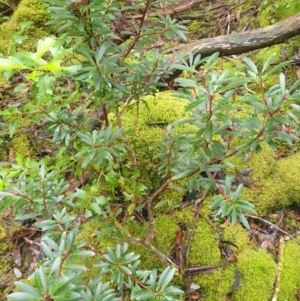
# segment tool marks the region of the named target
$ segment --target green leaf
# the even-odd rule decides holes
[[[208,207],[211,209],[215,209],[219,207],[225,202],[224,198],[220,195],[216,196],[214,196],[214,200],[212,204]]]
[[[165,205],[167,202],[166,200],[162,200],[158,202],[154,207],[154,209],[157,209]]]
[[[234,225],[236,223],[237,217],[237,212],[235,207],[233,207],[230,217],[231,223]]]
[[[174,275],[176,270],[175,268],[167,267],[163,272],[161,275],[157,284],[157,289],[159,290],[163,290],[169,284],[172,279]]]
[[[54,296],[54,300],[57,301],[76,301],[80,300],[80,295],[79,293],[70,291],[71,292],[65,292]]]
[[[109,184],[115,187],[121,186],[120,185],[120,184],[117,179],[116,177],[108,175],[105,176],[105,181]]]
[[[96,203],[92,203],[91,206],[92,209],[96,214],[101,215],[103,211],[102,210],[100,206],[98,206],[100,205]]]
[[[300,84],[300,79],[296,80],[298,81],[295,81],[289,89],[290,92],[292,92],[297,89]]]
[[[255,150],[258,146],[260,142],[258,138],[257,137],[251,142],[250,147],[250,151],[251,151]]]
[[[246,84],[251,82],[252,81],[251,78],[243,77],[239,77],[241,78],[235,78],[230,84],[224,85],[225,86],[219,89],[218,90],[219,93],[224,93],[222,92],[228,91],[237,87],[242,86]]]
[[[194,170],[186,170],[172,177],[172,180],[176,180],[184,178],[191,174],[193,171]]]
[[[208,71],[211,66],[219,56],[219,54],[220,53],[216,52],[215,53],[211,55],[211,56],[207,58],[206,64],[204,68],[206,72]]]
[[[196,71],[192,68],[186,65],[176,64],[172,64],[172,68],[184,71],[193,72],[194,72]]]
[[[76,257],[77,256],[86,257],[90,257],[95,256],[95,253],[93,251],[85,250],[81,250],[83,251],[79,251],[75,252]]]
[[[204,101],[201,99],[197,100],[196,100],[191,103],[185,107],[185,110],[186,112],[191,110],[196,107],[201,103]]]
[[[264,78],[269,78],[271,74],[272,75],[273,74],[284,67],[287,66],[293,62],[292,60],[288,60],[290,61],[286,61],[281,63],[277,65],[277,64],[268,72],[262,77]]]
[[[229,197],[230,193],[232,184],[233,178],[234,177],[226,176],[225,181],[225,189],[226,195],[228,195]]]
[[[258,73],[257,67],[256,66],[253,61],[249,58],[247,57],[243,57],[242,59],[250,68],[255,75],[259,74]]]
[[[39,59],[43,57],[46,52],[54,45],[56,41],[55,39],[50,37],[47,37],[43,40],[39,40],[37,46],[37,51],[35,55],[34,63],[36,64],[39,60]]]
[[[173,51],[173,53],[178,60],[184,65],[187,66],[187,62],[186,61],[183,57],[179,52]]]
[[[124,128],[120,128],[114,132],[110,138],[110,141],[114,141],[115,140],[121,136],[124,130],[122,129]]]
[[[127,210],[129,215],[131,215],[134,211],[136,206],[135,203],[131,203],[128,207]]]
[[[281,91],[284,96],[285,92],[285,75],[282,73],[280,73],[280,81],[279,79]]]
[[[257,214],[257,212],[252,208],[246,205],[237,205],[238,209],[242,210],[240,211],[245,211],[253,214]]]
[[[6,297],[8,297],[8,300],[21,301],[42,301],[43,299],[43,297],[41,295],[39,299],[36,299],[36,296],[34,296],[31,294],[29,293],[17,292],[15,293],[10,294]]]
[[[238,214],[239,219],[245,227],[246,229],[250,229],[249,223],[248,222],[244,215],[240,212]]]
[[[206,125],[204,134],[205,138],[206,141],[209,142],[210,142],[211,138],[212,138],[213,130],[213,125],[211,121],[209,121]]]
[[[99,63],[103,56],[107,48],[107,46],[104,42],[96,51],[96,62]]]
[[[39,291],[48,291],[48,284],[45,271],[43,267],[40,267],[36,272],[35,270],[34,277],[34,281],[36,286]]]
[[[275,56],[274,52],[273,54],[270,55],[264,64],[262,69],[262,73],[264,73],[270,65],[273,60]]]
[[[176,80],[175,78],[175,82],[179,83],[182,87],[186,87],[190,88],[191,87],[197,88],[198,86],[198,84],[195,80],[183,78],[177,78]]]
[[[212,145],[213,152],[216,157],[217,158],[223,160],[224,158],[224,153],[226,150],[224,146],[223,144],[222,146],[222,144],[218,142],[214,142]]]
[[[21,291],[26,293],[30,293],[32,296],[39,297],[40,295],[40,294],[36,288],[32,287],[32,286],[22,282],[18,281],[17,281],[14,283],[17,288]]]
[[[239,198],[243,188],[243,184],[239,184],[234,194],[234,195],[235,200],[239,200],[237,199]]]
[[[26,66],[18,59],[14,57],[10,56],[9,55],[8,59],[2,58],[0,58],[0,71],[3,70],[17,70],[32,69],[27,66]]]

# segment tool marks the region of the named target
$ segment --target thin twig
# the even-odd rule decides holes
[[[280,284],[281,272],[283,263],[284,247],[284,243],[285,241],[283,236],[281,236],[279,242],[278,262],[277,265],[277,273],[275,282],[274,286],[274,290],[273,294],[272,301],[277,301],[279,292],[280,290]]]
[[[147,234],[144,241],[146,246],[150,247],[150,245],[151,237],[153,236],[154,220],[152,203],[154,199],[160,195],[166,188],[171,182],[172,180],[171,178],[167,180],[160,186],[160,188],[155,191],[152,195],[147,198],[146,203],[147,207],[147,211],[149,223]]]

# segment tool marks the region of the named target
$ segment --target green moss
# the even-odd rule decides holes
[[[22,0],[17,9],[9,20],[0,26],[0,38],[1,42],[0,47],[0,53],[7,54],[8,49],[13,42],[13,35],[15,32],[20,30],[21,23],[29,21],[34,22],[26,29],[24,33],[27,37],[26,41],[22,44],[22,48],[26,50],[35,50],[35,45],[37,40],[48,35],[50,31],[50,27],[46,27],[45,23],[49,18],[48,12],[46,14],[45,6],[38,0]]]
[[[202,35],[203,31],[206,27],[203,23],[203,22],[196,21],[192,21],[187,27],[191,36],[196,38]]]
[[[299,12],[300,12],[300,2],[297,0],[288,0],[276,1],[270,0],[268,1],[264,1],[264,2],[260,10],[259,10],[257,18],[261,27],[265,27],[267,26],[286,19],[293,16]]]
[[[235,300],[238,301],[250,300],[253,301],[267,301],[271,298],[273,290],[273,286],[277,272],[277,268],[276,264],[270,254],[265,251],[261,249],[257,251],[252,250],[248,250],[239,255],[237,265],[237,269],[241,276],[241,284],[238,288],[236,292],[236,296]]]
[[[280,280],[280,287],[279,296],[278,300],[283,300],[296,301],[298,300],[296,296],[297,291],[299,291],[300,285],[300,272],[299,274],[300,266],[300,250],[299,246],[296,242],[292,241],[288,241],[284,247],[284,253],[282,266],[282,270]]]
[[[7,241],[9,240],[8,236],[7,231],[3,225],[1,221],[0,224],[0,243],[1,241],[0,246],[0,254],[2,254],[11,247],[11,243],[10,245]]]
[[[11,149],[13,153],[14,157],[18,154],[19,154],[23,157],[30,157],[30,156],[32,153],[32,149],[30,145],[30,142],[27,136],[23,134],[16,136],[11,140]]]
[[[154,235],[151,242],[156,248],[170,258],[173,258],[176,239],[176,234],[180,226],[169,216],[161,216],[155,219],[154,231]],[[163,267],[162,263],[159,260],[156,255],[149,251],[146,247],[139,245],[131,245],[130,248],[132,250],[136,253],[141,255],[141,263],[140,268],[145,269],[151,270],[155,268],[162,269]],[[128,226],[128,228],[133,237],[138,237],[143,239],[147,232],[147,225],[143,225],[139,223],[135,222],[131,222]]]
[[[0,153],[0,161],[5,162],[9,161],[8,160],[8,150],[4,143],[1,144]]]
[[[261,181],[269,177],[270,173],[271,173],[276,161],[274,155],[274,151],[269,145],[265,144],[261,144],[262,152],[249,152],[249,148],[245,149],[242,154],[238,154],[237,156],[230,158],[230,162],[231,162],[235,165],[237,169],[242,170],[249,167],[252,169],[251,174],[251,178],[253,186],[259,185],[260,181]],[[232,141],[232,147],[239,145],[244,142],[238,138]]]
[[[281,45],[276,45],[260,50],[255,56],[255,61],[259,66],[263,66],[263,65],[271,55],[275,55],[274,56],[273,62],[280,62],[281,58],[281,48],[287,46],[287,44],[279,44]]]
[[[300,154],[295,154],[295,155],[282,159],[271,165],[262,164],[261,169],[266,172],[261,172],[261,177],[256,176],[256,171],[260,171],[251,164],[248,165],[255,168],[251,173],[252,181],[252,189],[244,189],[244,198],[255,204],[257,212],[264,213],[277,209],[281,209],[295,204],[299,204],[300,196],[300,188],[298,184],[300,180],[300,176],[298,167],[298,163],[300,158]]]
[[[248,248],[249,248],[250,244],[249,236],[247,232],[241,225],[237,224],[233,225],[230,225],[224,229],[224,240],[230,242],[235,245],[232,247],[230,246],[234,252],[234,253],[238,254],[244,250]],[[234,246],[238,246],[235,249]]]
[[[132,107],[126,114],[122,116],[122,123],[127,135],[132,137],[132,143],[141,175],[151,187],[159,186],[159,180],[157,179],[157,175],[159,163],[157,160],[153,160],[154,155],[158,154],[159,150],[157,143],[163,139],[163,133],[166,129],[168,125],[176,120],[181,119],[184,115],[184,109],[187,103],[186,100],[176,98],[171,96],[171,92],[166,92],[162,93],[158,93],[155,97],[151,96],[146,96],[139,104]],[[113,115],[110,115],[111,122],[116,125],[115,119]]]
[[[0,290],[0,299],[2,300],[6,300],[5,296],[9,293],[12,284],[14,280],[14,277],[10,271],[12,271],[13,262],[12,258],[8,257],[7,254],[10,254],[13,248],[13,246],[11,242],[11,238],[7,229],[8,228],[5,228],[4,224],[0,219],[0,283],[4,285],[2,286]]]
[[[198,265],[215,265],[220,264],[222,260],[217,239],[215,230],[204,220],[200,218],[197,224],[191,246],[189,257],[189,266]]]

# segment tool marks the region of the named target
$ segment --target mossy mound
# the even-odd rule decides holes
[[[288,207],[294,204],[300,204],[300,188],[298,184],[300,180],[299,167],[300,154],[296,154],[286,158],[275,161],[270,159],[269,161],[259,160],[262,154],[256,154],[255,157],[248,162],[249,167],[254,168],[251,173],[252,181],[252,189],[244,189],[243,193],[243,197],[256,205],[256,211],[261,214]],[[257,160],[254,159],[256,156]]]
[[[135,153],[139,170],[142,172],[141,177],[145,179],[146,183],[152,187],[158,186],[160,181],[157,176],[159,161],[152,158],[159,153],[159,149],[157,143],[163,140],[163,132],[166,131],[168,125],[177,120],[182,118],[187,115],[184,112],[185,106],[188,104],[187,100],[176,98],[172,96],[172,92],[165,92],[163,93],[158,93],[154,96],[147,96],[137,104],[131,107],[122,117],[122,124],[128,137],[132,137],[131,144]],[[116,125],[115,117],[111,113],[110,118],[112,124]]]
[[[300,288],[300,272],[299,274],[300,266],[300,248],[298,244],[294,241],[289,241],[285,243],[284,252],[282,266],[282,272],[280,277],[279,296],[278,300],[284,300],[295,301],[299,300],[296,295]]]
[[[10,255],[13,248],[13,247],[9,233],[5,227],[4,222],[0,221],[0,299],[3,300],[7,294],[11,289],[14,279],[13,273],[12,272],[12,268],[14,264],[12,259]]]
[[[1,24],[0,29],[0,38],[1,42],[0,47],[0,53],[6,55],[8,51],[8,47],[13,44],[13,34],[20,30],[21,23],[29,21],[34,22],[25,30],[25,34],[27,37],[26,41],[22,44],[22,49],[26,50],[31,51],[35,50],[36,41],[40,38],[47,36],[51,32],[50,27],[45,27],[45,21],[49,20],[49,15],[46,11],[45,6],[38,0],[22,0],[18,7],[10,19],[6,23]]]
[[[237,262],[229,264],[226,260],[222,258],[219,246],[218,234],[213,227],[206,222],[204,218],[200,218],[197,223],[191,245],[189,254],[188,267],[203,266],[217,266],[211,274],[192,275],[192,282],[197,284],[201,287],[200,291],[205,300],[215,301],[222,300],[226,300],[227,296],[232,290],[234,283],[235,268],[239,272],[241,279],[241,283],[238,287],[235,294],[235,300],[254,300],[265,301],[269,300],[273,290],[273,283],[275,279],[277,268],[272,256],[264,250],[250,250],[250,245],[247,232],[239,225],[232,225],[224,229],[223,235],[225,240],[229,241],[236,246],[229,246],[237,256]],[[179,228],[184,228],[184,239],[183,244],[186,251],[188,245],[190,234],[194,221],[195,213],[192,208],[186,208],[182,210],[174,211],[173,214],[157,217],[155,221],[155,237],[152,242],[155,247],[174,260],[175,250],[176,234]],[[158,261],[157,257],[144,247],[135,245],[130,248],[141,255],[141,263],[140,268],[145,269],[150,269],[157,268],[162,271],[163,265]],[[129,227],[133,234],[141,238],[146,234],[146,226],[136,225],[134,221]],[[184,286],[184,281],[182,276],[176,274],[174,282],[177,286]]]
[[[273,292],[273,286],[275,279],[277,271],[277,267],[275,261],[267,251],[261,249],[257,251],[253,250],[248,250],[239,255],[237,265],[237,269],[241,276],[241,285],[237,288],[235,301],[243,301],[247,300],[256,301],[265,301],[270,300]]]
[[[228,300],[228,296],[234,293],[234,300],[241,301],[247,300],[262,301],[270,300],[273,292],[273,286],[277,270],[276,264],[272,257],[264,250],[245,250],[238,256],[237,264],[232,264],[225,268],[217,270],[212,274],[204,275],[200,275],[193,278],[193,282],[194,282],[201,286],[201,292],[204,296],[204,300],[216,301],[223,300]],[[234,290],[233,288],[235,284],[235,269],[240,278],[240,283]]]
[[[276,1],[271,0],[267,1],[263,1],[261,8],[258,12],[258,14],[257,18],[259,22],[260,27],[265,27],[286,19],[293,16],[299,12],[300,12],[300,2],[297,0],[288,0]]]
[[[15,160],[15,159],[18,154],[25,158],[34,156],[34,152],[29,139],[25,134],[16,133],[16,134],[9,142],[2,146],[2,148],[0,151],[0,161],[6,162]]]
[[[233,245],[231,246],[236,246],[235,248],[233,247],[234,253],[239,254],[250,247],[250,242],[248,233],[245,230],[241,225],[237,224],[233,225],[230,225],[224,229],[223,233],[224,241],[228,241]]]

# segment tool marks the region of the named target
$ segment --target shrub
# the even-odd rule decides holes
[[[53,147],[57,148],[56,156],[48,156],[38,160],[18,154],[11,167],[1,169],[1,211],[12,207],[18,220],[39,219],[35,224],[43,232],[41,245],[45,258],[31,277],[33,285],[16,282],[18,291],[7,296],[11,300],[121,300],[120,293],[132,300],[178,300],[182,291],[170,285],[178,265],[152,243],[155,238],[155,220],[156,208],[168,202],[154,202],[175,180],[185,181],[188,192],[197,191],[201,194],[195,205],[212,198],[211,210],[216,210],[215,219],[228,217],[233,224],[240,220],[245,227],[249,227],[243,212],[255,213],[254,206],[241,197],[244,181],[237,185],[231,176],[223,177],[219,174],[235,167],[229,160],[232,156],[261,150],[264,143],[276,149],[276,140],[282,140],[291,145],[297,138],[300,107],[297,105],[299,80],[290,87],[286,87],[284,74],[279,74],[279,83],[265,90],[264,81],[291,62],[285,62],[270,68],[273,56],[267,60],[260,71],[249,58],[243,58],[242,68],[232,73],[226,71],[220,74],[212,69],[218,53],[206,58],[190,56],[188,63],[177,53],[178,63],[169,65],[166,60],[165,52],[156,50],[153,44],[162,36],[167,40],[185,37],[185,27],[169,17],[159,17],[158,25],[146,23],[147,12],[155,2],[149,1],[127,7],[120,7],[118,1],[70,1],[46,0],[51,16],[50,24],[59,25],[59,37],[47,37],[38,41],[36,52],[14,52],[7,58],[0,58],[0,68],[7,80],[17,73],[26,80],[15,88],[15,94],[28,89],[31,99],[19,107],[11,107],[1,113],[6,122],[5,134],[11,139],[18,131],[22,118],[26,118],[38,126],[44,123],[46,135],[52,137]],[[161,180],[158,187],[145,179],[147,175],[139,163],[138,134],[140,109],[155,110],[145,99],[145,95],[153,95],[160,89],[166,88],[164,81],[174,68],[184,71],[186,76],[175,80],[180,87],[174,95],[187,102],[182,119],[172,121],[162,116],[163,127],[157,133],[158,148],[152,154],[158,163],[157,170],[151,169]],[[96,234],[100,237],[105,233],[117,246],[108,245],[106,251],[95,249],[80,239],[81,228],[76,223],[77,214],[83,213],[88,217],[97,217],[100,229]],[[162,271],[138,270],[139,256],[127,250],[127,241],[144,246],[168,266]],[[96,256],[101,261],[94,266],[103,277],[81,279],[87,267],[78,263],[78,258]],[[133,236],[127,224],[138,216],[147,227],[143,238]],[[123,30],[119,30],[127,16],[141,10],[141,18]],[[133,112],[136,126],[124,128],[126,118]],[[248,113],[241,118],[236,112],[241,103]],[[259,93],[254,93],[246,86],[252,82],[259,86]],[[173,200],[173,206],[179,204],[180,200]],[[204,198],[209,193],[211,198]]]

